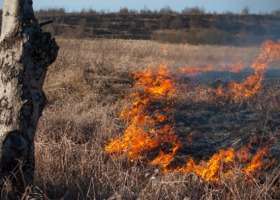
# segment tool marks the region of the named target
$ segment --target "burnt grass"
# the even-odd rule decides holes
[[[48,12],[44,13],[37,13],[39,20],[43,22],[51,20],[55,22],[50,26],[46,26],[47,30],[52,32],[53,36],[58,36],[72,38],[102,38],[115,39],[154,40],[163,42],[168,41],[172,43],[185,43],[186,41],[191,44],[235,45],[239,46],[258,45],[267,39],[271,39],[275,40],[279,38],[280,23],[279,22],[279,15],[273,14],[260,15],[252,14],[247,15],[227,14],[201,14],[157,13],[146,14],[134,13],[55,13]]]
[[[58,59],[49,70],[44,89],[49,102],[40,121],[36,137],[36,159],[35,192],[27,198],[42,199],[221,199],[279,199],[279,166],[276,162],[263,174],[261,180],[254,177],[252,183],[245,179],[243,171],[235,168],[232,178],[223,180],[222,185],[217,185],[211,182],[206,182],[199,176],[193,173],[185,173],[177,172],[164,174],[158,165],[148,165],[151,160],[158,156],[160,150],[169,153],[173,142],[168,142],[162,146],[142,154],[150,156],[145,160],[137,160],[133,163],[127,156],[117,159],[112,155],[105,152],[104,147],[111,139],[121,136],[126,128],[126,124],[119,116],[123,106],[122,100],[133,90],[133,72],[141,70],[140,66],[151,66],[162,61],[161,55],[163,44],[145,41],[132,42],[113,40],[72,40],[60,39],[61,50]],[[174,130],[182,144],[176,153],[175,158],[171,165],[181,166],[185,164],[187,159],[192,156],[197,164],[202,159],[206,161],[219,150],[231,147],[237,150],[252,140],[252,154],[266,146],[270,147],[268,153],[271,158],[279,158],[279,135],[280,87],[279,82],[280,70],[268,70],[264,82],[256,95],[248,99],[236,102],[232,101],[229,95],[219,96],[215,94],[217,88],[222,87],[225,91],[229,82],[233,80],[240,82],[254,73],[246,68],[243,72],[237,74],[218,71],[204,73],[197,76],[182,76],[177,84],[179,92],[174,98],[170,115],[174,114],[174,121],[165,122],[174,124]],[[219,69],[225,69],[223,65],[219,66],[219,61],[224,60],[233,63],[226,58],[231,58],[235,61],[244,54],[246,58],[241,60],[247,67],[257,52],[252,47],[248,48],[195,46],[190,48],[199,51],[191,57],[178,63],[179,68],[187,61],[191,65],[199,60],[199,66],[218,65]],[[226,52],[225,57],[206,59],[210,51],[217,51],[217,55]],[[161,108],[170,103],[161,99],[150,106]],[[177,46],[170,45],[170,60],[177,60],[173,52],[178,52]],[[153,109],[150,114],[158,113],[161,109]]]
[[[191,87],[185,91],[186,94],[200,85],[201,90],[207,90],[209,97],[205,99],[202,98],[198,100],[192,95],[197,95],[196,92],[181,99],[175,103],[175,131],[179,136],[182,142],[182,146],[173,164],[178,165],[185,162],[188,157],[193,157],[197,162],[202,159],[207,160],[221,149],[226,149],[230,147],[237,150],[251,142],[252,146],[251,151],[252,155],[267,145],[269,149],[267,157],[276,158],[279,163],[280,153],[280,114],[279,110],[280,106],[280,88],[279,84],[280,70],[271,70],[267,71],[263,85],[258,94],[248,99],[236,102],[226,95],[222,96],[216,96],[215,92],[218,87],[226,88],[230,79],[238,82],[248,75],[250,70],[246,70],[238,74],[227,72],[217,72],[213,71],[208,73],[204,73],[194,77],[184,77],[183,83]]]

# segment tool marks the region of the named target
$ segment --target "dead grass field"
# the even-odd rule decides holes
[[[45,84],[45,92],[49,102],[40,120],[39,126],[36,137],[36,163],[35,188],[34,195],[39,199],[117,199],[182,199],[186,200],[203,199],[272,199],[280,197],[279,180],[279,166],[275,166],[268,174],[264,174],[261,181],[254,180],[248,184],[242,174],[237,170],[234,179],[224,181],[219,185],[201,180],[197,175],[190,173],[171,173],[163,175],[161,171],[155,166],[151,166],[141,162],[130,163],[127,159],[123,158],[118,160],[114,159],[104,151],[104,146],[108,143],[109,139],[121,134],[125,126],[119,116],[121,105],[116,103],[129,91],[133,81],[129,73],[163,62],[168,62],[175,70],[188,66],[212,66],[216,69],[222,69],[234,63],[241,62],[246,66],[250,67],[252,61],[259,53],[258,47],[246,47],[242,48],[225,46],[195,46],[164,44],[148,41],[110,40],[74,40],[58,39],[60,49],[58,59],[49,69]],[[180,97],[186,100],[190,97]],[[167,53],[162,52],[167,48]]]

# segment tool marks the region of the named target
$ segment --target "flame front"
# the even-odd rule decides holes
[[[267,151],[267,148],[260,150],[256,155],[252,157],[247,147],[242,147],[242,157],[240,151],[235,152],[231,147],[226,150],[221,150],[217,153],[212,156],[207,162],[201,161],[197,165],[191,157],[184,166],[179,167],[172,169],[163,168],[164,173],[175,172],[194,173],[202,177],[205,181],[209,181],[219,183],[221,179],[230,178],[235,167],[243,167],[242,171],[248,176],[252,176],[253,174],[257,173],[260,168],[261,168],[263,164],[262,160],[263,156]]]
[[[126,128],[123,135],[111,140],[105,147],[106,152],[128,157],[132,161],[137,159],[144,160],[148,160],[149,165],[158,165],[164,173],[177,172],[194,173],[200,176],[206,181],[218,182],[223,178],[227,178],[231,176],[236,168],[241,169],[243,173],[249,177],[258,172],[263,164],[262,160],[263,156],[267,151],[267,148],[262,149],[254,156],[250,154],[250,143],[239,150],[235,152],[231,147],[225,150],[221,150],[210,158],[207,162],[203,161],[196,163],[193,158],[189,158],[185,165],[178,167],[171,167],[171,163],[175,160],[176,156],[182,144],[175,132],[174,111],[173,107],[174,101],[178,92],[176,88],[176,79],[167,68],[167,65],[162,64],[157,67],[154,66],[139,72],[134,75],[135,84],[127,98],[122,102],[124,106],[120,114],[126,124]],[[267,64],[280,58],[280,44],[269,41],[263,44],[261,48],[261,53],[257,59],[253,62],[252,68],[255,70],[253,75],[248,77],[245,81],[240,84],[233,82],[229,85],[228,93],[233,95],[234,100],[238,100],[243,98],[247,98],[255,94],[260,87],[263,80]],[[212,70],[212,66],[203,70],[194,68],[188,70],[184,69],[180,72],[194,74]],[[223,90],[220,86],[217,90],[217,95],[225,95]],[[157,153],[156,156],[148,157],[149,152]],[[235,69],[239,70],[241,65]]]
[[[193,158],[189,158],[189,159],[185,165],[177,168],[173,169],[164,168],[164,173],[173,172],[174,172],[195,173],[200,176],[206,181],[210,181],[217,182],[220,180],[219,176],[228,176],[230,173],[230,169],[223,168],[226,164],[234,162],[235,154],[234,149],[230,148],[226,150],[221,150],[216,154],[211,157],[208,162],[201,161],[199,165],[195,163]]]
[[[254,69],[254,74],[248,77],[247,78],[246,80],[241,83],[231,82],[229,89],[229,93],[231,93],[234,100],[240,100],[248,98],[256,94],[258,90],[259,90],[264,79],[264,77],[267,67],[270,62],[273,62],[280,59],[280,41],[274,43],[273,41],[265,41],[261,46],[260,51],[261,51],[258,57],[254,61],[251,67]]]
[[[122,136],[110,141],[110,143],[105,148],[106,153],[121,153],[128,156],[133,159],[146,158],[145,152],[150,151],[167,143],[171,144],[171,148],[174,148],[179,145],[177,137],[174,133],[173,122],[174,119],[172,105],[174,96],[176,92],[175,86],[175,82],[165,64],[161,64],[158,68],[154,67],[149,68],[135,74],[134,78],[136,81],[134,85],[134,91],[128,96],[127,100],[132,101],[131,104],[123,109],[120,115],[128,125]],[[127,102],[123,103],[127,105]]]

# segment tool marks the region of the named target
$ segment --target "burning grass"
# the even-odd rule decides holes
[[[179,94],[175,87],[175,80],[172,76],[166,65],[161,64],[158,68],[153,67],[139,72],[134,75],[135,82],[134,87],[135,91],[131,93],[125,101],[131,104],[128,108],[124,107],[120,115],[125,119],[127,126],[123,136],[113,139],[105,148],[106,153],[120,153],[132,159],[140,159],[147,158],[148,151],[153,151],[157,148],[162,149],[169,144],[171,153],[165,153],[160,149],[159,155],[149,163],[153,165],[159,165],[165,173],[180,171],[187,173],[193,172],[200,176],[206,181],[220,182],[222,177],[229,178],[233,171],[230,166],[236,167],[237,162],[234,162],[240,153],[236,153],[231,147],[226,150],[221,150],[210,158],[207,162],[202,161],[198,166],[191,157],[184,166],[171,169],[168,167],[174,159],[177,151],[181,145],[181,141],[174,131],[174,109],[173,107],[175,96]],[[232,81],[229,87],[228,92],[234,101],[240,101],[250,97],[257,93],[261,86],[264,76],[265,70],[269,62],[273,62],[280,59],[280,44],[267,41],[262,45],[260,55],[253,63],[252,68],[255,70],[253,75],[249,76],[244,82],[239,84]],[[252,157],[242,170],[247,176],[251,176],[262,167],[263,155],[267,153],[268,146],[258,151],[254,157],[250,155],[249,151],[242,151],[248,154],[241,157]],[[200,71],[194,69],[193,71],[181,70],[185,73],[189,72],[194,76],[194,72],[199,73],[206,71],[212,70],[210,67]],[[164,53],[166,56],[167,52],[165,47]]]
[[[243,99],[234,99],[232,93],[229,93],[230,85],[225,81],[202,82],[196,75],[202,71],[206,73],[221,69],[231,71],[234,63],[241,63],[235,73],[242,71],[259,53],[258,48],[171,45],[138,41],[105,40],[89,41],[59,40],[61,48],[59,59],[50,70],[46,82],[45,90],[49,99],[49,104],[41,119],[36,138],[36,186],[33,197],[49,199],[138,199],[277,199],[279,195],[279,165],[276,159],[279,151],[279,131],[280,123],[279,108],[280,90],[277,80],[262,85],[252,97]],[[187,62],[189,66],[195,66],[191,77],[187,69],[182,73],[182,67],[186,68]],[[279,63],[270,63],[270,67],[276,67]],[[205,70],[202,66],[213,66]],[[154,63],[164,63],[158,66]],[[220,94],[216,91],[220,87]]]
[[[124,153],[133,159],[146,158],[147,156],[141,154],[141,153],[155,148],[171,141],[177,142],[176,136],[173,131],[173,122],[174,118],[172,109],[173,97],[175,92],[175,83],[165,65],[160,65],[159,68],[154,68],[146,69],[134,75],[134,79],[137,80],[134,86],[136,91],[130,93],[126,101],[130,101],[132,99],[131,105],[129,105],[122,110],[120,117],[124,118],[126,123],[128,124],[123,136],[113,140],[105,147],[105,151],[112,153],[117,152]],[[127,102],[123,102],[124,106]]]

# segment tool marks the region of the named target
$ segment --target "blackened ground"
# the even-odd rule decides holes
[[[270,70],[266,73],[264,82],[259,92],[255,95],[248,99],[236,102],[232,100],[230,96],[226,94],[222,96],[217,96],[215,92],[218,86],[226,88],[229,81],[235,81],[239,82],[251,74],[251,70],[245,70],[239,74],[235,74],[230,72],[208,72],[195,77],[186,77],[184,78],[190,87],[184,91],[187,97],[180,97],[175,106],[175,114],[176,132],[179,136],[183,144],[177,157],[177,161],[184,161],[191,156],[197,161],[203,159],[207,159],[220,150],[231,147],[237,150],[251,141],[252,145],[251,154],[267,146],[269,146],[269,156],[277,159],[279,163],[280,157],[280,83],[280,70]],[[197,85],[200,85],[200,91],[204,90],[207,94],[207,98],[197,98],[198,93],[194,91]]]

